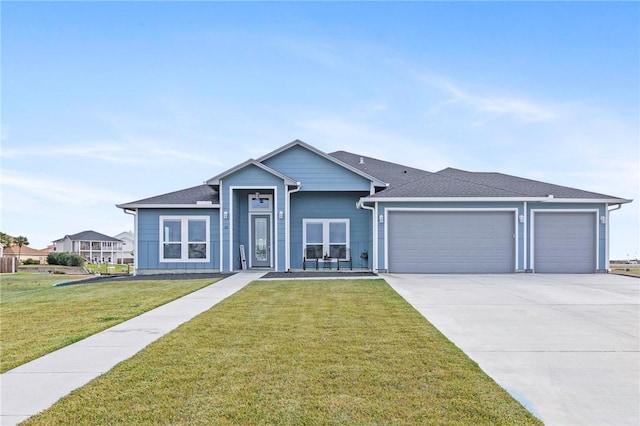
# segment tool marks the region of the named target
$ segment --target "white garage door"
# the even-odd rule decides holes
[[[453,212],[395,211],[388,214],[388,268],[390,272],[401,273],[510,273],[515,271],[515,213],[502,211],[464,212],[459,211]]]
[[[596,273],[596,234],[597,216],[592,212],[565,212],[561,213],[538,212],[534,213],[534,239],[533,244],[534,272],[547,273]]]

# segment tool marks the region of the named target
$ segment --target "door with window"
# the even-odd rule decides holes
[[[270,267],[271,263],[270,259],[271,255],[270,219],[270,215],[251,215],[251,267]]]

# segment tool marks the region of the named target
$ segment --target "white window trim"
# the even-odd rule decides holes
[[[258,214],[263,213],[270,213],[272,212],[273,202],[273,198],[271,194],[260,194],[260,198],[263,199],[269,200],[269,208],[257,209],[253,207],[252,206],[252,200],[255,199],[255,194],[250,194],[248,197],[248,211],[252,213]]]
[[[194,215],[196,216],[159,216],[159,263],[205,263],[210,261],[210,254],[211,250],[210,241],[210,216]],[[188,246],[190,242],[188,240],[188,224],[189,220],[205,220],[205,227],[206,237],[204,242],[196,242],[206,244],[205,258],[199,259],[188,259]],[[181,221],[181,258],[164,259],[164,232],[163,225],[165,220]]]
[[[330,223],[346,223],[346,247],[348,252],[350,249],[350,219],[337,219],[309,218],[307,219],[303,219],[303,254],[305,250],[307,245],[307,238],[306,233],[307,227],[307,223],[323,223],[323,253],[330,253],[330,243],[329,239],[330,235]],[[342,257],[341,260],[345,260]]]

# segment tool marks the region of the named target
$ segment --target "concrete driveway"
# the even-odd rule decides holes
[[[548,425],[640,425],[640,279],[606,274],[590,275],[515,274],[511,275],[426,275],[382,274],[390,285],[446,336],[474,360],[490,376],[533,413]]]

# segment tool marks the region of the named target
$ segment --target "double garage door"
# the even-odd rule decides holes
[[[388,270],[393,273],[513,273],[516,268],[516,230],[515,211],[390,211],[388,217]],[[592,273],[596,271],[597,216],[591,212],[537,212],[533,215],[531,250],[532,264],[535,272],[546,273]]]
[[[393,273],[509,273],[515,271],[515,211],[391,211],[388,217],[388,270]]]

